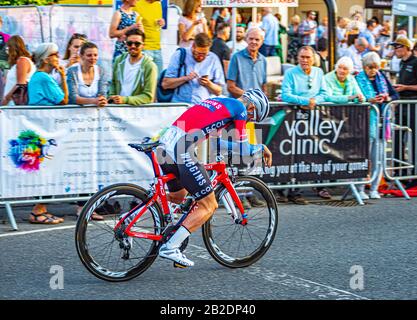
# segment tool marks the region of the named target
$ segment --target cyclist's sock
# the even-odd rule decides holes
[[[191,233],[189,231],[186,227],[182,226],[181,226],[168,241],[166,244],[165,244],[168,249],[179,248],[184,240],[188,237],[189,237]]]

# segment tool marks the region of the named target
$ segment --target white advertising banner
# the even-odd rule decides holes
[[[298,0],[202,0],[202,7],[233,7],[237,8],[252,7],[284,7],[282,6],[291,7],[298,7]]]
[[[144,108],[114,107],[98,108],[88,107],[44,109],[0,109],[0,130],[1,134],[0,155],[0,198],[14,198],[38,196],[92,193],[108,185],[116,183],[136,183],[146,187],[153,177],[153,173],[150,160],[143,154],[129,147],[128,143],[137,143],[147,136],[152,137],[165,127],[170,125],[187,107],[148,107]]]

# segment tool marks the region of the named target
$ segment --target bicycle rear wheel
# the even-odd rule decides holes
[[[267,251],[271,245],[276,233],[278,222],[278,210],[275,198],[270,190],[262,181],[254,177],[245,176],[241,177],[237,177],[234,186],[241,200],[245,197],[255,197],[264,203],[263,206],[258,203],[258,207],[253,207],[244,211],[247,215],[248,223],[243,225],[236,222],[232,212],[240,212],[224,185],[220,185],[216,190],[216,197],[219,207],[211,218],[202,226],[203,239],[206,247],[211,256],[218,262],[226,267],[235,268],[246,267],[254,263],[262,257]]]
[[[92,274],[101,279],[114,282],[126,281],[138,276],[146,270],[153,262],[157,256],[160,242],[141,238],[128,237],[122,229],[114,230],[121,216],[135,208],[136,213],[146,202],[148,197],[146,190],[138,186],[130,184],[116,184],[105,188],[96,194],[86,203],[77,221],[75,241],[77,252],[83,264]],[[160,234],[164,225],[163,215],[159,206],[155,203],[147,209],[131,229],[133,231],[154,234]],[[91,219],[92,212],[96,212],[104,216],[104,221],[96,221]]]

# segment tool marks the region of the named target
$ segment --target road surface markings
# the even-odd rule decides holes
[[[353,293],[309,280],[294,276],[284,273],[280,273],[275,270],[261,267],[255,265],[245,268],[239,269],[242,271],[253,276],[258,276],[269,282],[285,286],[294,289],[301,289],[311,295],[316,299],[322,300],[326,299],[337,300],[370,300],[370,299]],[[211,257],[205,248],[190,244],[187,246],[191,247],[197,251],[191,251],[191,255],[204,259],[209,260],[213,259]]]

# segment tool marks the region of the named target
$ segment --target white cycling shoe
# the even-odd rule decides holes
[[[170,249],[165,245],[167,244],[164,244],[160,247],[159,254],[160,257],[174,261],[174,266],[177,267],[190,267],[194,266],[194,262],[190,260],[181,252],[179,248],[174,248]]]

